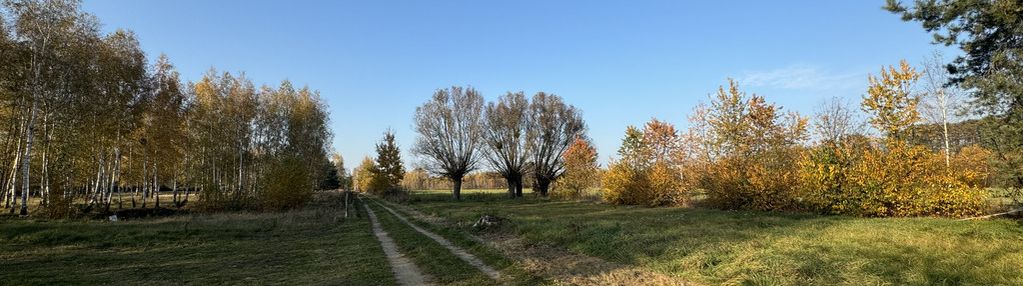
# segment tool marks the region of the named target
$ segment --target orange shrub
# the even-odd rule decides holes
[[[628,204],[657,206],[682,204],[687,202],[687,194],[678,165],[677,159],[682,158],[681,139],[674,127],[668,123],[654,119],[647,123],[642,131],[632,126],[628,127],[618,154],[621,158],[612,162],[602,179],[603,197],[605,201],[615,204]]]

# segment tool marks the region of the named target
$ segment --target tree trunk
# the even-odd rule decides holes
[[[461,199],[460,195],[462,184],[462,177],[460,176],[456,176],[458,177],[452,178],[453,184],[453,196],[455,200],[459,200]]]
[[[4,202],[6,208],[10,208],[10,209],[13,214],[13,205],[17,179],[17,175],[18,167],[21,161],[23,155],[22,150],[21,140],[19,139],[17,150],[16,154],[11,166],[11,170],[8,182],[8,188],[4,191],[6,191],[6,199]]]
[[[7,135],[4,141],[4,160],[9,158],[13,161],[3,161],[6,162],[13,162],[18,155],[19,157],[20,150],[15,152],[10,152],[12,148],[20,148],[20,136],[10,136],[20,132],[20,120],[13,120],[13,117],[7,131],[8,137]],[[6,202],[8,193],[8,185],[14,183],[9,180],[11,172],[17,172],[13,169],[8,172],[7,168],[2,168],[0,172],[0,192],[0,203]]]
[[[176,207],[180,207],[178,200],[177,180],[176,175],[172,180],[172,185],[173,201],[173,205]]]
[[[142,151],[143,154],[142,167],[142,174],[141,178],[142,182],[142,208],[145,208],[147,205],[147,201],[149,193],[148,174],[148,167],[147,154],[144,147]]]
[[[30,163],[33,140],[34,121],[36,114],[36,100],[33,98],[29,118],[27,125],[26,138],[26,145],[22,162],[23,184],[22,197],[22,201],[20,215],[25,216],[28,214],[27,207],[27,198],[30,187]]]
[[[515,198],[516,196],[516,183],[514,178],[510,176],[506,178],[508,191],[508,194],[510,198]]]
[[[121,160],[120,148],[115,146],[114,155],[114,160],[112,163],[112,169],[108,186],[105,204],[105,210],[109,212],[112,201],[113,193],[115,188],[119,189],[118,190],[118,194],[120,194],[120,182],[119,184],[121,168],[120,164]]]
[[[88,200],[88,205],[90,206],[100,203],[103,186],[105,166],[104,168],[104,152],[101,152],[97,157],[97,172],[95,180],[92,188],[92,192]]]
[[[950,147],[948,135],[948,123],[946,94],[942,90],[939,95],[942,114],[943,134],[944,143],[945,151],[945,161],[946,169],[950,171]]]
[[[523,197],[523,180],[522,176],[520,176],[516,179],[515,186],[515,197],[519,198]]]
[[[549,187],[551,183],[551,181],[545,178],[536,178],[536,181],[534,187],[534,192],[540,193],[539,194],[543,197],[547,197],[548,195]]]
[[[156,208],[160,208],[160,186],[158,180],[158,167],[154,159],[153,170],[153,190],[152,194],[153,193],[155,197],[155,206]]]
[[[39,194],[41,199],[40,202],[40,206],[44,206],[47,204],[49,188],[48,177],[48,152],[50,145],[49,132],[50,128],[47,127],[48,115],[44,112],[43,121],[43,132],[44,142],[43,140],[42,164],[40,180],[40,187]]]

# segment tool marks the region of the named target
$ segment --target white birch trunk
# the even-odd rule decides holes
[[[155,159],[154,159],[152,176],[153,182],[152,181],[153,186],[153,190],[152,194],[154,195],[155,202],[155,206],[156,208],[160,208],[160,186],[158,182],[158,166]]]
[[[33,138],[34,122],[37,108],[35,99],[32,99],[31,109],[27,125],[26,136],[26,143],[22,163],[22,172],[23,176],[22,180],[23,184],[22,193],[22,198],[20,215],[24,216],[28,216],[27,203],[27,198],[30,187],[30,166]]]

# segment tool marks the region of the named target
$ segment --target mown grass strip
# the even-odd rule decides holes
[[[276,213],[229,213],[205,215],[187,215],[115,222],[97,221],[48,221],[12,220],[0,222],[0,280],[25,285],[173,285],[188,284],[207,285],[240,284],[341,285],[394,285],[395,281],[381,248],[372,234],[365,215],[343,219],[343,210],[336,201],[324,201],[296,211]]]

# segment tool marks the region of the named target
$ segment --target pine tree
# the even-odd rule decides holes
[[[382,141],[376,145],[377,155],[374,167],[372,170],[372,176],[371,191],[381,194],[392,194],[400,190],[401,182],[404,177],[405,171],[400,154],[400,150],[395,141],[394,133],[389,130],[384,133]]]

